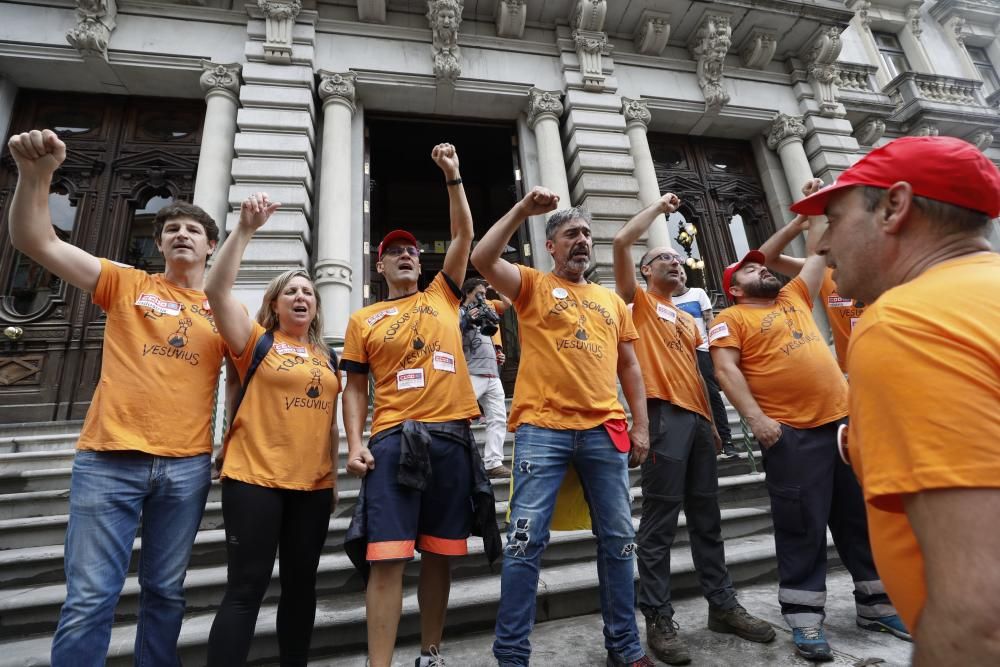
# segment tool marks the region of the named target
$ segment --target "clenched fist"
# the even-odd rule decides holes
[[[21,177],[37,177],[50,178],[66,158],[66,146],[52,130],[34,130],[12,136],[8,143],[9,149],[17,165]]]
[[[521,209],[521,213],[523,217],[529,217],[546,213],[557,208],[559,201],[559,196],[546,188],[540,186],[536,186],[517,204]]]
[[[442,170],[447,180],[453,180],[460,177],[459,164],[459,159],[455,147],[449,143],[442,143],[435,146],[431,156],[434,161]]]

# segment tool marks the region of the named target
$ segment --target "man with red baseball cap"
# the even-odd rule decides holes
[[[798,653],[811,661],[829,661],[834,658],[823,631],[828,525],[842,560],[854,579],[858,626],[909,638],[882,586],[870,550],[862,492],[850,468],[837,457],[837,429],[847,418],[847,383],[810,313],[824,274],[823,257],[812,253],[797,276],[785,286],[766,269],[764,253],[754,250],[724,270],[723,287],[728,298],[736,304],[719,313],[708,333],[717,378],[727,396],[750,426],[763,451],[778,557],[779,601]]]
[[[390,231],[379,245],[377,271],[387,279],[388,298],[352,313],[346,332],[341,367],[348,375],[342,403],[348,447],[347,472],[365,479],[345,542],[345,552],[363,573],[370,571],[366,594],[369,660],[371,667],[388,667],[391,663],[402,602],[402,581],[405,564],[414,558],[415,549],[422,552],[420,573],[421,655],[415,662],[417,667],[443,663],[439,653],[450,587],[450,557],[465,555],[470,531],[484,536],[485,550],[491,561],[499,556],[500,544],[491,489],[468,422],[479,413],[462,349],[458,311],[473,235],[473,221],[460,176],[458,156],[452,144],[438,144],[431,155],[444,174],[450,201],[452,240],[439,273],[425,290],[419,290],[420,248],[414,236],[405,230]],[[374,379],[375,392],[371,436],[366,446],[362,438],[368,410],[368,375]]]
[[[874,553],[888,591],[915,639],[914,665],[1000,665],[1000,643],[996,631],[1000,610],[1000,568],[995,567],[1000,541],[994,518],[1000,514],[1000,333],[1000,258],[985,239],[991,218],[1000,217],[1000,171],[972,144],[950,137],[906,137],[877,148],[841,175],[837,182],[792,207],[802,213],[825,212],[830,223],[819,244],[842,294],[870,304],[852,334],[847,361],[851,383],[848,457],[863,486]]]

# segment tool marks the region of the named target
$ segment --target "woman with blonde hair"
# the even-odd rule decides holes
[[[255,233],[281,204],[270,202],[266,193],[255,193],[242,202],[239,224],[222,248],[204,286],[218,327],[242,383],[242,392],[229,417],[221,474],[222,502],[228,561],[227,582],[224,597],[211,629],[208,650],[208,665],[242,665],[246,662],[261,602],[271,580],[276,553],[280,550],[280,596],[277,626],[281,665],[306,665],[316,607],[315,582],[319,558],[328,532],[329,516],[335,502],[336,461],[339,443],[335,401],[341,388],[335,360],[322,340],[319,296],[305,270],[289,270],[270,281],[254,321],[231,292],[243,253]]]

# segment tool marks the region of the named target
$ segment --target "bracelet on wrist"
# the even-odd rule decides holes
[[[449,180],[447,180],[445,185],[450,186],[458,185],[463,183],[463,179],[460,177],[457,178]]]

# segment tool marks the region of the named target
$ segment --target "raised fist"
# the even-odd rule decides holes
[[[677,211],[681,203],[681,201],[679,197],[673,193],[667,193],[660,198],[660,205],[663,212],[669,215],[670,214]]]
[[[817,178],[810,179],[803,185],[802,190],[803,195],[808,196],[812,195],[824,186],[823,180]]]
[[[529,217],[546,213],[557,208],[559,201],[559,196],[546,188],[540,186],[536,186],[530,191],[526,195],[519,204],[525,217]]]
[[[66,158],[66,146],[52,130],[34,130],[12,136],[7,144],[22,177],[46,177],[50,179],[52,175],[59,167]]]
[[[443,171],[447,180],[452,180],[460,177],[459,164],[459,159],[455,147],[449,143],[442,143],[435,146],[431,156],[434,161]]]
[[[257,192],[248,196],[241,204],[239,224],[250,229],[251,231],[255,231],[261,227],[282,204],[270,201],[267,193]]]

